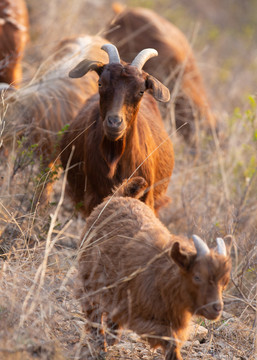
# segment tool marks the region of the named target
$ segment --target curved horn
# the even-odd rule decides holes
[[[195,247],[197,251],[197,256],[203,256],[209,254],[210,251],[207,245],[199,236],[195,235],[192,236],[192,237]]]
[[[131,65],[136,67],[140,70],[142,70],[143,67],[147,60],[148,60],[153,57],[158,56],[158,52],[155,49],[149,48],[142,50],[135,58],[132,62]]]
[[[218,254],[225,256],[227,256],[226,246],[223,239],[221,238],[216,238],[217,246],[217,250]]]
[[[1,82],[0,83],[0,91],[6,90],[10,91],[8,90],[12,91],[16,91],[16,88],[15,88],[11,85],[7,83]]]
[[[101,47],[102,51],[103,50],[108,54],[109,58],[109,64],[112,63],[120,63],[120,59],[118,51],[116,47],[112,44],[106,44]]]

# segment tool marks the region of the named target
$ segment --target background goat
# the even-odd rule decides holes
[[[161,101],[169,101],[169,90],[157,80],[142,70],[144,64],[150,57],[158,55],[154,49],[146,49],[139,54],[130,65],[122,65],[116,47],[109,44],[102,48],[109,53],[109,64],[85,60],[69,73],[73,77],[80,77],[93,69],[99,76],[99,94],[91,98],[82,109],[63,138],[61,160],[65,168],[73,145],[75,149],[68,174],[71,195],[76,203],[84,202],[82,209],[86,215],[110,193],[113,186],[119,183],[124,179],[136,174],[140,175],[146,179],[150,187],[143,200],[151,207],[157,209],[165,202],[164,197],[174,165],[173,147],[164,128],[162,121],[155,99]],[[144,91],[150,90],[151,95]]]
[[[148,340],[151,346],[156,347],[161,346],[164,350],[166,355],[165,360],[181,360],[180,348],[186,336],[186,331],[192,315],[196,314],[211,320],[217,319],[221,314],[223,308],[222,293],[229,280],[231,267],[231,261],[229,255],[231,244],[231,237],[227,242],[227,247],[221,238],[217,239],[218,251],[209,250],[208,246],[197,236],[193,235],[193,241],[171,234],[154,215],[150,208],[136,198],[140,198],[147,185],[143,178],[132,178],[129,183],[125,181],[122,187],[114,192],[114,196],[107,199],[95,209],[87,219],[87,223],[82,236],[79,258],[79,280],[78,293],[87,322],[87,327],[92,333],[94,339],[98,338],[98,346],[103,347],[103,339],[99,334],[102,314],[106,314],[106,320],[109,327],[108,332],[121,326],[132,330]]]
[[[28,37],[28,14],[25,1],[21,0],[1,0],[0,9],[0,82],[7,83],[17,87],[20,83],[22,79],[22,71],[21,62]]]
[[[215,120],[211,112],[203,82],[192,51],[191,47],[183,33],[175,26],[149,9],[139,8],[128,8],[115,17],[107,27],[105,36],[116,45],[122,57],[125,61],[130,62],[138,52],[147,47],[153,47],[159,52],[159,57],[151,59],[145,66],[145,70],[153,75],[157,78],[170,89],[175,108],[175,115],[176,127],[178,128],[185,123],[189,124],[182,127],[179,132],[187,139],[194,133],[196,119],[200,117],[206,118],[201,125],[207,129],[215,125]],[[165,107],[165,113],[167,116],[167,107]]]
[[[15,141],[20,138],[21,144],[15,166],[15,171],[22,166],[23,162],[21,155],[31,150],[40,158],[42,170],[45,172],[47,167],[59,156],[59,150],[60,132],[65,125],[72,122],[85,100],[93,94],[97,92],[97,75],[93,72],[86,78],[73,80],[68,77],[68,70],[85,57],[102,61],[107,61],[108,57],[99,47],[107,41],[99,37],[82,36],[61,41],[53,51],[53,55],[42,64],[31,83],[15,92],[10,93],[7,91],[3,100],[0,105],[2,117],[5,121],[5,125],[2,137],[3,139],[3,146],[8,149],[14,137]],[[49,183],[48,193],[51,188]]]

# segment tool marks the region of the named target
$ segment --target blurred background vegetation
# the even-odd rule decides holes
[[[246,99],[249,94],[253,95],[256,91],[257,71],[257,52],[256,48],[257,38],[257,0],[214,0],[210,1],[200,0],[156,0],[128,0],[119,2],[127,6],[138,6],[150,8],[166,18],[180,28],[191,42],[197,58],[199,66],[204,76],[207,87],[213,100],[213,106],[221,110],[230,110],[237,106],[245,106]],[[113,17],[112,1],[97,0],[77,1],[67,0],[51,1],[27,0],[30,13],[31,33],[31,41],[34,45],[34,54],[39,61],[45,58],[45,52],[49,51],[49,46],[62,37],[84,33],[94,34],[101,31],[106,23]],[[33,55],[33,62],[32,66],[36,60]]]

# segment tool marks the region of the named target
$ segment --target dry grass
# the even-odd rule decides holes
[[[174,21],[190,36],[196,23],[200,22],[198,35],[195,40],[195,49],[221,126],[219,134],[207,135],[199,130],[197,152],[182,141],[178,134],[171,135],[175,150],[176,164],[168,192],[172,199],[172,205],[162,211],[161,218],[172,232],[189,235],[196,232],[212,245],[216,236],[223,236],[229,233],[234,235],[232,280],[225,294],[225,315],[218,323],[201,322],[210,331],[202,344],[196,341],[185,344],[183,355],[185,359],[254,359],[257,351],[256,317],[257,299],[257,279],[256,275],[257,251],[257,123],[254,81],[256,77],[256,57],[251,45],[257,36],[251,14],[254,9],[254,0],[244,12],[245,17],[229,23],[226,13],[233,4],[229,1],[225,10],[221,1],[215,1],[209,10],[207,3],[199,0],[194,4],[185,0],[179,3],[141,1],[138,5],[148,5]],[[53,203],[40,212],[31,212],[31,204],[37,183],[37,163],[31,163],[13,177],[13,170],[16,156],[15,142],[8,155],[0,151],[0,305],[0,359],[79,359],[80,345],[87,341],[83,330],[84,321],[79,304],[73,295],[73,284],[76,264],[77,244],[85,220],[73,213],[71,204],[64,198],[65,176],[61,176],[55,185]],[[45,2],[28,0],[31,22],[31,40],[24,59],[25,85],[34,74],[38,66],[48,55],[55,42],[68,35],[88,32],[92,34],[101,31],[104,21],[111,17],[111,10],[104,2],[59,0]],[[128,332],[123,335],[120,343],[110,349],[106,359],[161,359],[161,353],[153,351],[133,334]],[[235,45],[234,34],[239,34],[238,20],[245,26],[244,34],[240,34]],[[0,120],[0,142],[5,119],[3,110]],[[237,17],[240,10],[234,2],[233,14]]]

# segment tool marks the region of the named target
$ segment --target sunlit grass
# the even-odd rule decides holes
[[[235,44],[234,30],[238,32],[238,25],[232,17],[230,23],[224,20],[212,25],[202,20],[194,45],[219,124],[219,133],[206,135],[200,128],[198,136],[199,144],[197,153],[176,134],[172,136],[175,152],[176,164],[169,188],[169,194],[172,199],[171,205],[162,211],[161,218],[173,233],[189,235],[196,232],[213,246],[216,236],[223,236],[229,233],[234,235],[232,279],[224,298],[227,316],[217,323],[202,323],[210,331],[205,344],[191,343],[183,354],[185,359],[254,359],[256,348],[256,320],[257,206],[257,125],[255,89],[257,72],[252,70],[256,60],[256,53],[249,48],[253,38],[256,42],[255,24],[250,9],[245,16],[250,21],[240,36],[240,41]],[[35,180],[38,176],[38,164],[31,162],[31,147],[24,155],[25,166],[13,176],[17,145],[16,141],[7,151],[0,147],[0,359],[32,359],[36,356],[40,359],[75,359],[87,335],[83,331],[85,321],[78,302],[73,293],[76,268],[77,246],[85,220],[75,212],[64,193],[65,181],[62,174],[54,187],[53,202],[39,213],[37,208],[32,211],[31,206],[36,189]],[[29,82],[43,60],[47,59],[54,44],[64,37],[74,34],[101,32],[106,21],[112,16],[111,6],[102,1],[94,2],[65,0],[44,2],[28,0],[31,23],[31,38],[24,60],[24,83]],[[137,3],[161,11],[162,15],[172,19],[188,35],[196,22],[204,18],[208,9],[208,2],[202,2],[202,9],[196,4],[194,8],[185,0],[178,6],[166,1],[157,2],[145,1]],[[155,352],[131,333],[125,333],[119,345],[110,348],[106,359],[161,359],[161,354]],[[218,18],[220,2],[216,1],[216,7],[212,7],[214,21]],[[0,143],[4,125],[4,112],[0,118]],[[235,17],[239,10],[234,9]],[[250,2],[253,10],[254,2]]]

